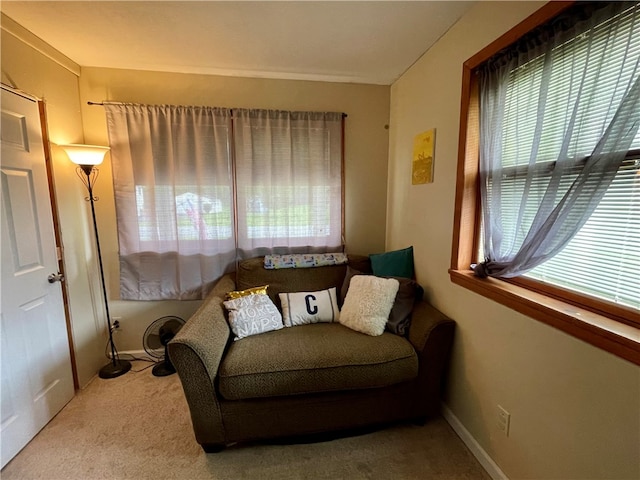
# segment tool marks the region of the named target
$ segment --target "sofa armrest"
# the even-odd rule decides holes
[[[420,301],[414,307],[412,314],[412,321],[409,333],[409,339],[418,354],[419,360],[418,386],[419,392],[416,401],[416,410],[419,416],[432,416],[438,413],[440,409],[440,398],[444,381],[444,377],[448,366],[455,328],[455,322],[436,309],[426,301]]]
[[[230,337],[230,330],[225,317],[223,303],[225,293],[235,288],[235,284],[231,275],[226,275],[216,285],[197,311],[192,315],[168,345],[169,356],[180,378],[190,411],[196,439],[201,445],[224,445],[225,436],[219,404],[215,389],[215,381],[220,363]]]
[[[417,352],[423,351],[429,340],[430,335],[437,329],[445,325],[449,325],[451,329],[455,323],[441,312],[424,300],[416,303],[412,312],[412,321],[409,333],[409,340],[415,348]]]

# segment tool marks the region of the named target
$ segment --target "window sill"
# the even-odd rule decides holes
[[[562,331],[640,366],[640,328],[624,324],[595,313],[507,282],[492,278],[481,279],[475,276],[471,270],[461,270],[449,269],[450,277],[452,282]]]

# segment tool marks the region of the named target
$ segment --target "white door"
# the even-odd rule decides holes
[[[1,141],[1,201],[2,205],[1,244],[2,257],[0,324],[1,372],[1,405],[0,446],[2,467],[14,457],[62,408],[74,396],[74,388],[64,308],[60,282],[49,283],[48,276],[57,273],[57,254],[39,111],[37,102],[2,88],[0,133]]]

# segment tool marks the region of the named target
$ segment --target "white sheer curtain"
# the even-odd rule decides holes
[[[237,259],[273,253],[342,252],[343,240],[342,113],[292,112],[261,110],[234,110],[209,107],[157,106],[106,103],[105,107],[111,150],[119,241],[121,298],[133,300],[203,299],[215,280],[234,269]]]
[[[342,113],[298,112],[234,109],[234,126],[237,197],[237,237],[239,258],[247,258],[271,253],[342,252],[342,125],[343,117]]]
[[[487,260],[475,267],[476,274],[508,278],[522,274],[557,254],[586,222],[609,187],[632,144],[640,126],[640,49],[632,47],[640,35],[640,7],[636,4],[614,3],[581,8],[580,14],[590,18],[578,21],[562,18],[525,39],[508,52],[488,62],[480,72],[481,141],[480,164],[484,251]]]
[[[105,104],[111,152],[118,227],[122,299],[139,300],[174,299],[202,299],[214,280],[235,268],[235,245],[233,215],[233,185],[230,147],[231,137],[231,110],[208,107],[154,106],[120,104]]]

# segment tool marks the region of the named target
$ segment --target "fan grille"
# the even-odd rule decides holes
[[[143,345],[147,354],[153,358],[158,359],[163,359],[165,354],[165,347],[162,341],[162,336],[170,334],[172,336],[180,329],[185,322],[182,318],[175,316],[166,316],[157,319],[148,326],[143,336]]]

